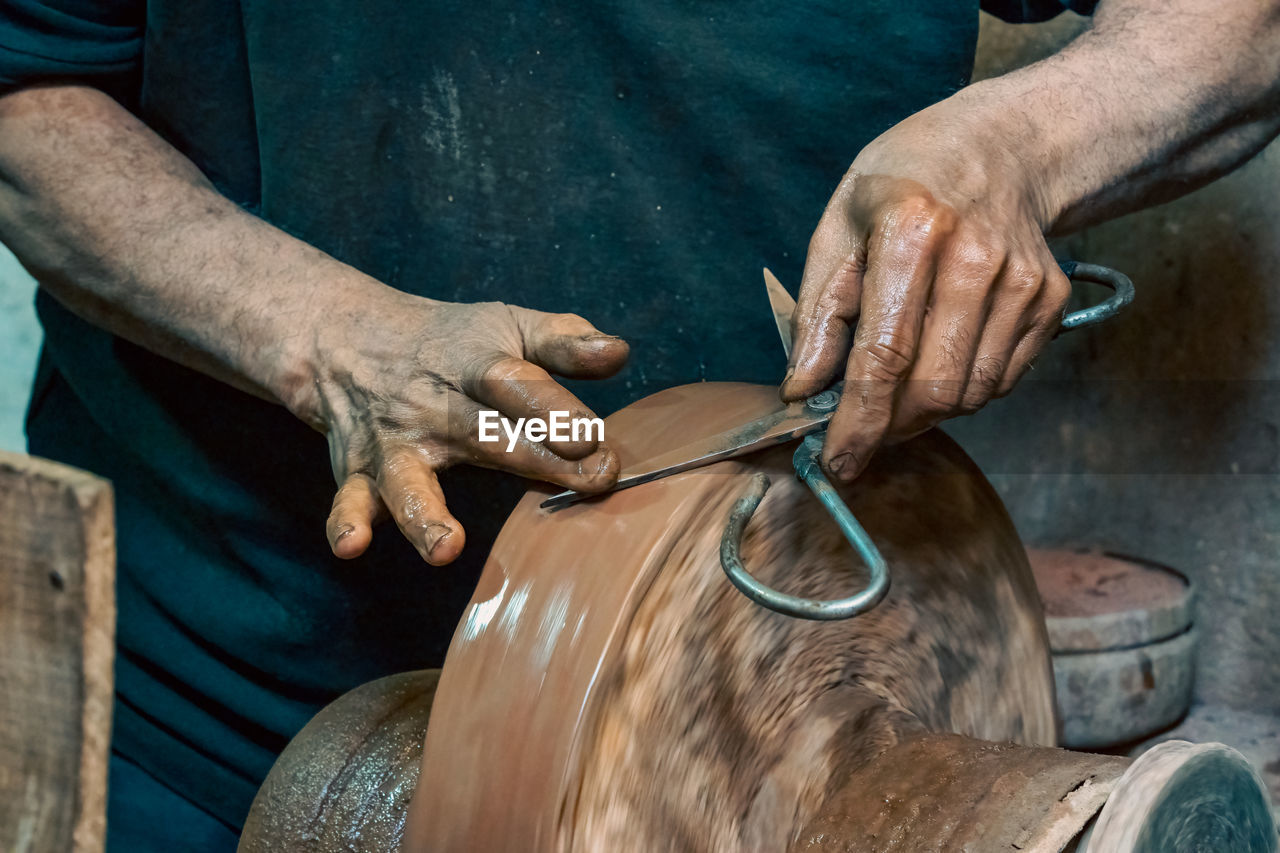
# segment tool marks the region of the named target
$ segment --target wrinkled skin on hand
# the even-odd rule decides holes
[[[482,409],[496,410],[507,418],[548,418],[551,410],[567,411],[574,417],[595,417],[584,404],[554,381],[550,374],[575,378],[606,378],[624,366],[629,349],[621,339],[603,334],[577,315],[545,313],[499,303],[456,304],[424,299],[386,289],[376,305],[362,304],[348,322],[322,332],[316,342],[319,377],[295,412],[327,434],[338,489],[327,524],[327,535],[335,556],[350,559],[363,553],[371,542],[374,524],[388,514],[428,563],[441,566],[455,560],[464,546],[464,528],[449,512],[436,472],[460,462],[503,470],[590,493],[607,489],[617,480],[619,466],[615,453],[598,441],[532,442],[523,437],[510,453],[505,432],[497,443],[479,442],[479,414]]]
[[[782,393],[784,400],[803,399],[842,377],[846,383],[840,407],[830,423],[822,462],[839,480],[853,480],[882,443],[903,440],[953,416],[976,411],[992,398],[1007,394],[1058,329],[1071,288],[1045,243],[1036,193],[1010,143],[971,133],[942,103],[912,117],[882,135],[860,153],[832,197],[811,240],[793,328],[795,345]]]

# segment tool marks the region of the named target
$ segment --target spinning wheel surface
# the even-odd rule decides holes
[[[1046,748],[1054,733],[1052,683],[1044,622],[1025,554],[995,494],[960,450],[937,432],[882,452],[862,479],[841,493],[893,567],[893,587],[879,607],[848,622],[800,622],[757,607],[735,591],[720,570],[717,544],[730,507],[753,475],[765,471],[775,483],[744,533],[742,558],[761,581],[809,597],[835,597],[862,583],[864,571],[824,511],[791,476],[786,447],[659,481],[551,515],[537,508],[544,493],[531,493],[508,520],[457,633],[443,673],[407,673],[364,685],[324,709],[291,743],[260,790],[241,838],[242,853],[338,853],[342,851],[790,850],[853,853],[1019,850],[1028,853],[1188,853],[1210,849],[1274,850],[1276,836],[1261,781],[1239,754],[1221,745],[1162,745],[1136,761]],[[607,435],[626,463],[771,408],[773,389],[718,383],[671,389],[610,417]]]
[[[743,559],[766,584],[811,597],[838,597],[865,580],[856,559],[826,515],[791,474],[786,447],[660,480],[554,513],[537,508],[546,493],[530,492],[505,525],[451,647],[432,712],[406,850],[786,849],[829,795],[883,749],[930,730],[1047,746],[1054,740],[1053,689],[1043,619],[1024,551],[999,500],[970,461],[944,435],[931,433],[880,454],[862,479],[841,493],[893,567],[893,587],[879,608],[845,623],[804,623],[761,609],[733,590],[718,568],[719,537],[730,508],[756,470],[768,473],[775,483],[745,533]],[[606,436],[626,463],[711,432],[771,407],[775,389],[737,384],[703,384],[664,391],[607,419]]]

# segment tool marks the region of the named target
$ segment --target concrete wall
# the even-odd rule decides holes
[[[1139,295],[1130,312],[1110,325],[1058,339],[1014,395],[948,428],[988,471],[1028,542],[1053,545],[1095,545],[1164,562],[1189,574],[1199,589],[1200,644],[1197,700],[1267,714],[1280,714],[1280,356],[1280,145],[1273,145],[1238,172],[1181,200],[1057,241],[1057,255],[1113,266],[1131,275]],[[1083,20],[1065,15],[1054,24],[1016,28],[985,19],[978,66],[980,74],[1007,68],[1043,54],[1083,25]]]

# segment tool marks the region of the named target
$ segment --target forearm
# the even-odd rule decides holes
[[[436,473],[461,461],[505,470],[589,493],[610,487],[618,475],[618,456],[596,439],[536,442],[524,438],[504,448],[480,440],[475,426],[484,408],[514,420],[565,411],[589,415],[588,407],[554,382],[547,371],[580,378],[612,376],[626,362],[627,345],[574,315],[550,314],[500,303],[448,303],[402,293],[351,268],[245,212],[218,193],[190,162],[106,96],[84,87],[26,89],[0,99],[0,237],[55,297],[86,319],[174,360],[284,405],[327,436],[334,474],[340,485],[326,529],[334,554],[348,559],[365,552],[376,520],[389,514],[425,560],[439,566],[454,560],[464,545],[463,528],[448,510]]]
[[[846,392],[827,430],[822,458],[829,471],[844,480],[856,477],[882,442],[906,437],[1009,392],[1059,329],[1072,288],[1053,257],[1044,234],[1066,232],[1188,192],[1246,161],[1280,130],[1280,0],[1101,0],[1092,29],[1058,54],[1011,74],[978,83],[902,121],[861,150],[832,197],[809,243],[784,400],[804,399],[844,375]]]
[[[1275,0],[1101,0],[1092,28],[1056,55],[1008,75],[975,84],[924,113],[935,112],[966,144],[984,146],[1010,175],[973,176],[977,180],[998,182],[1011,177],[1027,190],[1035,217],[1047,231],[1063,233],[1184,194],[1235,168],[1265,146],[1280,129],[1280,3]]]
[[[385,286],[260,220],[219,194],[194,165],[106,95],[81,86],[26,89],[0,99],[0,237],[55,297],[85,319],[174,360],[297,410],[313,381],[317,329],[357,307],[363,295]]]

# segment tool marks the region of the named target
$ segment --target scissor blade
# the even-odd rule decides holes
[[[771,307],[786,357],[790,358],[792,347],[792,320],[796,305],[795,301],[776,277],[769,269],[765,268],[763,272],[767,291]]]
[[[790,404],[773,413],[629,467],[623,471],[614,487],[609,491],[617,491],[768,447],[802,437],[822,429],[830,419],[832,412],[815,412],[799,402]],[[541,504],[542,508],[557,509],[594,496],[587,493],[566,491],[548,498]]]

